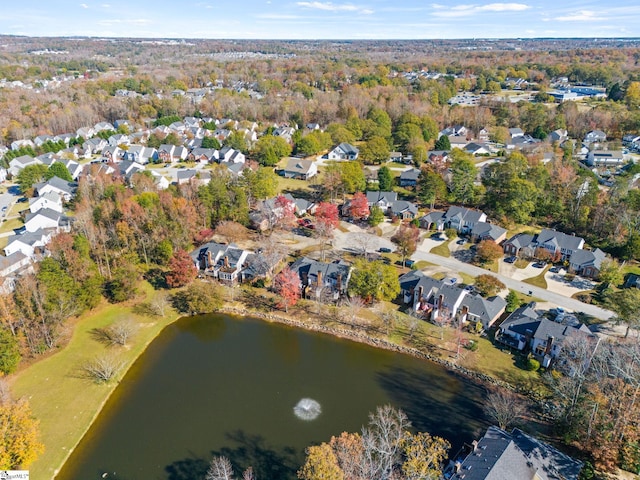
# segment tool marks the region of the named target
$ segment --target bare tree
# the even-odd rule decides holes
[[[115,345],[125,346],[137,331],[138,327],[131,319],[125,319],[115,323],[106,329],[108,337],[112,344]]]
[[[347,308],[349,312],[351,324],[355,324],[358,315],[360,311],[365,305],[365,301],[359,296],[353,296],[349,297],[345,300],[344,304]]]
[[[218,457],[214,457],[211,461],[210,466],[205,477],[205,480],[233,480],[234,476],[233,469],[230,460],[226,457],[220,456]]]
[[[495,390],[488,395],[484,409],[487,416],[496,422],[500,428],[504,430],[513,425],[521,418],[523,417],[527,410],[527,406],[519,396],[510,390]]]
[[[243,475],[242,479],[245,480],[256,480],[255,473],[254,475],[252,467],[248,467],[243,473]]]
[[[366,257],[367,251],[371,248],[373,241],[374,237],[372,234],[364,232],[353,234],[352,239],[354,243],[361,251],[362,255]]]
[[[388,479],[393,478],[394,471],[400,465],[402,458],[402,446],[405,433],[412,425],[402,410],[396,409],[389,405],[385,405],[377,408],[375,413],[369,413],[369,425],[362,430],[362,440],[364,448],[363,454],[365,478]]]
[[[84,363],[81,368],[85,375],[97,383],[107,383],[117,375],[122,368],[124,363],[116,357],[114,356],[103,355],[95,358]]]
[[[165,317],[170,306],[165,295],[157,295],[153,300],[150,305],[152,311],[158,316]]]

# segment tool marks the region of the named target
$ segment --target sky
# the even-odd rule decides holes
[[[418,39],[576,37],[596,38],[611,37],[640,37],[640,2],[636,0],[516,0],[508,2],[461,0],[350,0],[296,0],[68,0],[5,0],[0,12],[0,33],[35,36],[63,36],[181,38],[285,39]]]

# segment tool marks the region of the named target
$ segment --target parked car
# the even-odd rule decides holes
[[[550,268],[550,272],[555,273],[559,273],[561,269],[561,267],[557,266],[553,266],[555,267]]]
[[[410,267],[412,267],[415,263],[415,261],[409,259],[405,261],[405,266]]]
[[[458,281],[457,278],[453,277],[448,280],[451,285],[455,285],[457,282]]]
[[[380,247],[378,250],[378,252],[383,253],[391,253],[392,250],[390,248],[384,247]]]
[[[466,239],[462,238],[460,239],[455,243],[459,245],[464,245],[466,243]]]
[[[509,257],[504,260],[506,262],[504,263],[508,263],[512,264],[516,262],[518,257],[512,256],[510,257]]]
[[[468,285],[464,287],[464,290],[471,293],[475,292],[475,287],[472,285]]]
[[[544,268],[546,265],[546,263],[542,262],[536,262],[531,265],[535,268]]]
[[[311,224],[311,220],[306,218],[302,218],[298,219],[298,224],[301,226],[306,227]]]
[[[441,233],[437,232],[439,233],[436,233],[432,234],[430,238],[434,240],[440,241],[444,241],[444,239]]]

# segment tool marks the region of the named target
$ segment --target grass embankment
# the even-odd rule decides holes
[[[164,327],[177,319],[179,315],[171,309],[165,317],[148,317],[136,315],[133,310],[134,304],[124,305],[113,305],[104,303],[91,312],[81,317],[75,322],[73,335],[67,345],[51,356],[35,363],[16,374],[12,381],[12,390],[15,398],[28,398],[34,416],[40,421],[41,438],[46,451],[30,466],[31,477],[35,479],[53,478],[71,452],[79,442],[126,371]],[[105,352],[116,356],[125,365],[115,380],[105,384],[97,384],[82,376],[81,364]],[[95,339],[94,329],[103,328],[121,319],[132,319],[140,327],[127,347],[107,347]],[[156,294],[146,282],[141,289],[147,301]],[[145,299],[137,299],[138,303]]]
[[[449,239],[451,240],[446,240],[444,241],[440,244],[434,247],[430,250],[430,253],[436,254],[447,258],[451,256],[451,252],[449,246],[449,245],[453,239]]]
[[[547,289],[547,283],[545,278],[545,274],[550,267],[548,264],[542,271],[539,275],[522,280],[523,282],[540,288]]]
[[[0,233],[11,232],[16,229],[23,227],[24,223],[20,218],[12,218],[3,222],[0,226]]]

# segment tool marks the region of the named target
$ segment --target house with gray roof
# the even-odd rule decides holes
[[[85,141],[82,146],[85,151],[92,155],[101,153],[104,148],[108,145],[107,141],[99,137],[94,137]]]
[[[241,249],[234,244],[227,245],[214,242],[208,242],[190,253],[195,265],[198,270],[206,275],[217,279],[225,283],[234,283],[241,279],[241,273],[247,265],[247,259],[251,252]]]
[[[327,158],[331,160],[357,160],[359,153],[359,149],[348,143],[344,142],[338,145],[327,154]]]
[[[346,293],[351,272],[351,268],[346,262],[339,260],[330,263],[317,261],[307,257],[301,257],[288,267],[297,274],[300,279],[300,285],[303,298],[318,298],[322,296],[337,300]]]
[[[587,133],[583,141],[588,144],[591,143],[596,143],[605,142],[607,138],[606,133],[600,130],[594,130]]]
[[[390,208],[392,204],[398,200],[396,192],[372,191],[367,191],[366,196],[369,207],[376,206],[380,207],[385,212]]]
[[[502,242],[506,239],[507,230],[504,228],[494,224],[486,222],[478,222],[470,229],[470,235],[473,241],[491,240],[498,244]]]
[[[587,165],[591,167],[604,166],[610,167],[613,166],[621,166],[624,162],[624,156],[621,150],[593,150],[588,153],[585,161]]]
[[[36,194],[39,196],[49,192],[54,192],[59,194],[65,201],[69,201],[75,194],[78,186],[77,182],[69,182],[58,177],[55,176],[45,182],[37,183],[34,187]]]
[[[49,208],[43,208],[34,213],[28,213],[25,217],[24,229],[28,232],[35,232],[40,229],[51,229],[69,231],[70,227],[69,219],[61,213]]]
[[[437,230],[441,231],[447,228],[454,228],[460,233],[465,234],[470,232],[478,222],[486,222],[487,218],[486,214],[479,210],[475,210],[457,206],[452,206],[445,212],[436,211],[431,212],[420,219],[420,227],[427,229],[431,229],[434,225]]]
[[[575,251],[571,256],[569,260],[569,267],[571,271],[584,277],[597,279],[600,273],[601,266],[603,261],[606,257],[606,254],[598,248],[595,250],[586,250],[580,249]]]
[[[128,150],[124,152],[124,160],[135,162],[144,165],[150,162],[155,162],[159,159],[158,152],[155,148],[138,145],[131,145]]]
[[[517,234],[505,242],[504,247],[505,253],[510,255],[517,256],[534,257],[538,248],[545,249],[551,256],[554,261],[569,259],[576,251],[581,249],[584,245],[584,238],[573,235],[569,235],[552,229],[544,229],[538,234],[533,235],[527,234]]]
[[[535,310],[535,304],[531,303],[517,309],[506,319],[501,324],[496,335],[496,340],[511,347],[522,351],[529,350],[540,361],[542,366],[546,368],[559,356],[564,342],[570,337],[583,337],[594,340],[598,338],[589,330],[587,326],[581,323],[573,316],[568,315],[558,318],[554,321],[550,320]]]
[[[457,462],[452,465],[450,480],[578,480],[583,464],[549,445],[527,434],[516,428],[509,433],[495,426],[490,426],[483,437],[478,441],[474,441],[468,454],[461,462]]]
[[[286,178],[291,178],[303,180],[308,180],[317,175],[318,171],[316,163],[310,160],[295,158],[290,158],[282,172],[282,176]]]
[[[29,209],[32,214],[39,210],[43,208],[49,208],[58,212],[63,213],[63,201],[61,196],[56,192],[47,192],[40,196],[29,199]]]
[[[399,218],[403,220],[413,220],[418,214],[418,207],[414,203],[407,201],[402,200],[398,200],[391,203],[388,209],[388,213],[393,217]]]
[[[7,278],[18,272],[31,264],[31,259],[19,251],[7,256],[0,256],[0,278]],[[1,288],[7,293],[6,284]],[[8,290],[12,291],[12,284]]]
[[[403,187],[412,186],[416,186],[421,172],[419,169],[412,168],[414,169],[407,170],[402,172],[399,178],[399,185]]]
[[[50,241],[52,237],[52,231],[39,229],[31,233],[27,231],[20,234],[10,236],[7,245],[4,249],[5,256],[8,257],[16,252],[20,252],[27,257],[34,258],[37,253],[44,253],[44,248]]]
[[[43,163],[38,159],[32,157],[28,155],[23,155],[13,159],[9,162],[9,166],[8,173],[12,176],[17,176],[21,170],[28,166]]]
[[[188,159],[192,161],[207,163],[212,163],[218,161],[218,150],[213,148],[205,148],[199,147],[194,149],[188,154]]]
[[[503,313],[506,306],[506,301],[500,297],[483,298],[479,295],[468,292],[457,285],[453,285],[445,280],[437,280],[424,274],[420,271],[410,271],[400,277],[401,297],[403,303],[411,305],[413,310],[422,314],[424,318],[437,323],[448,323],[454,320],[459,320],[463,322],[481,322],[485,329],[490,327]]]

